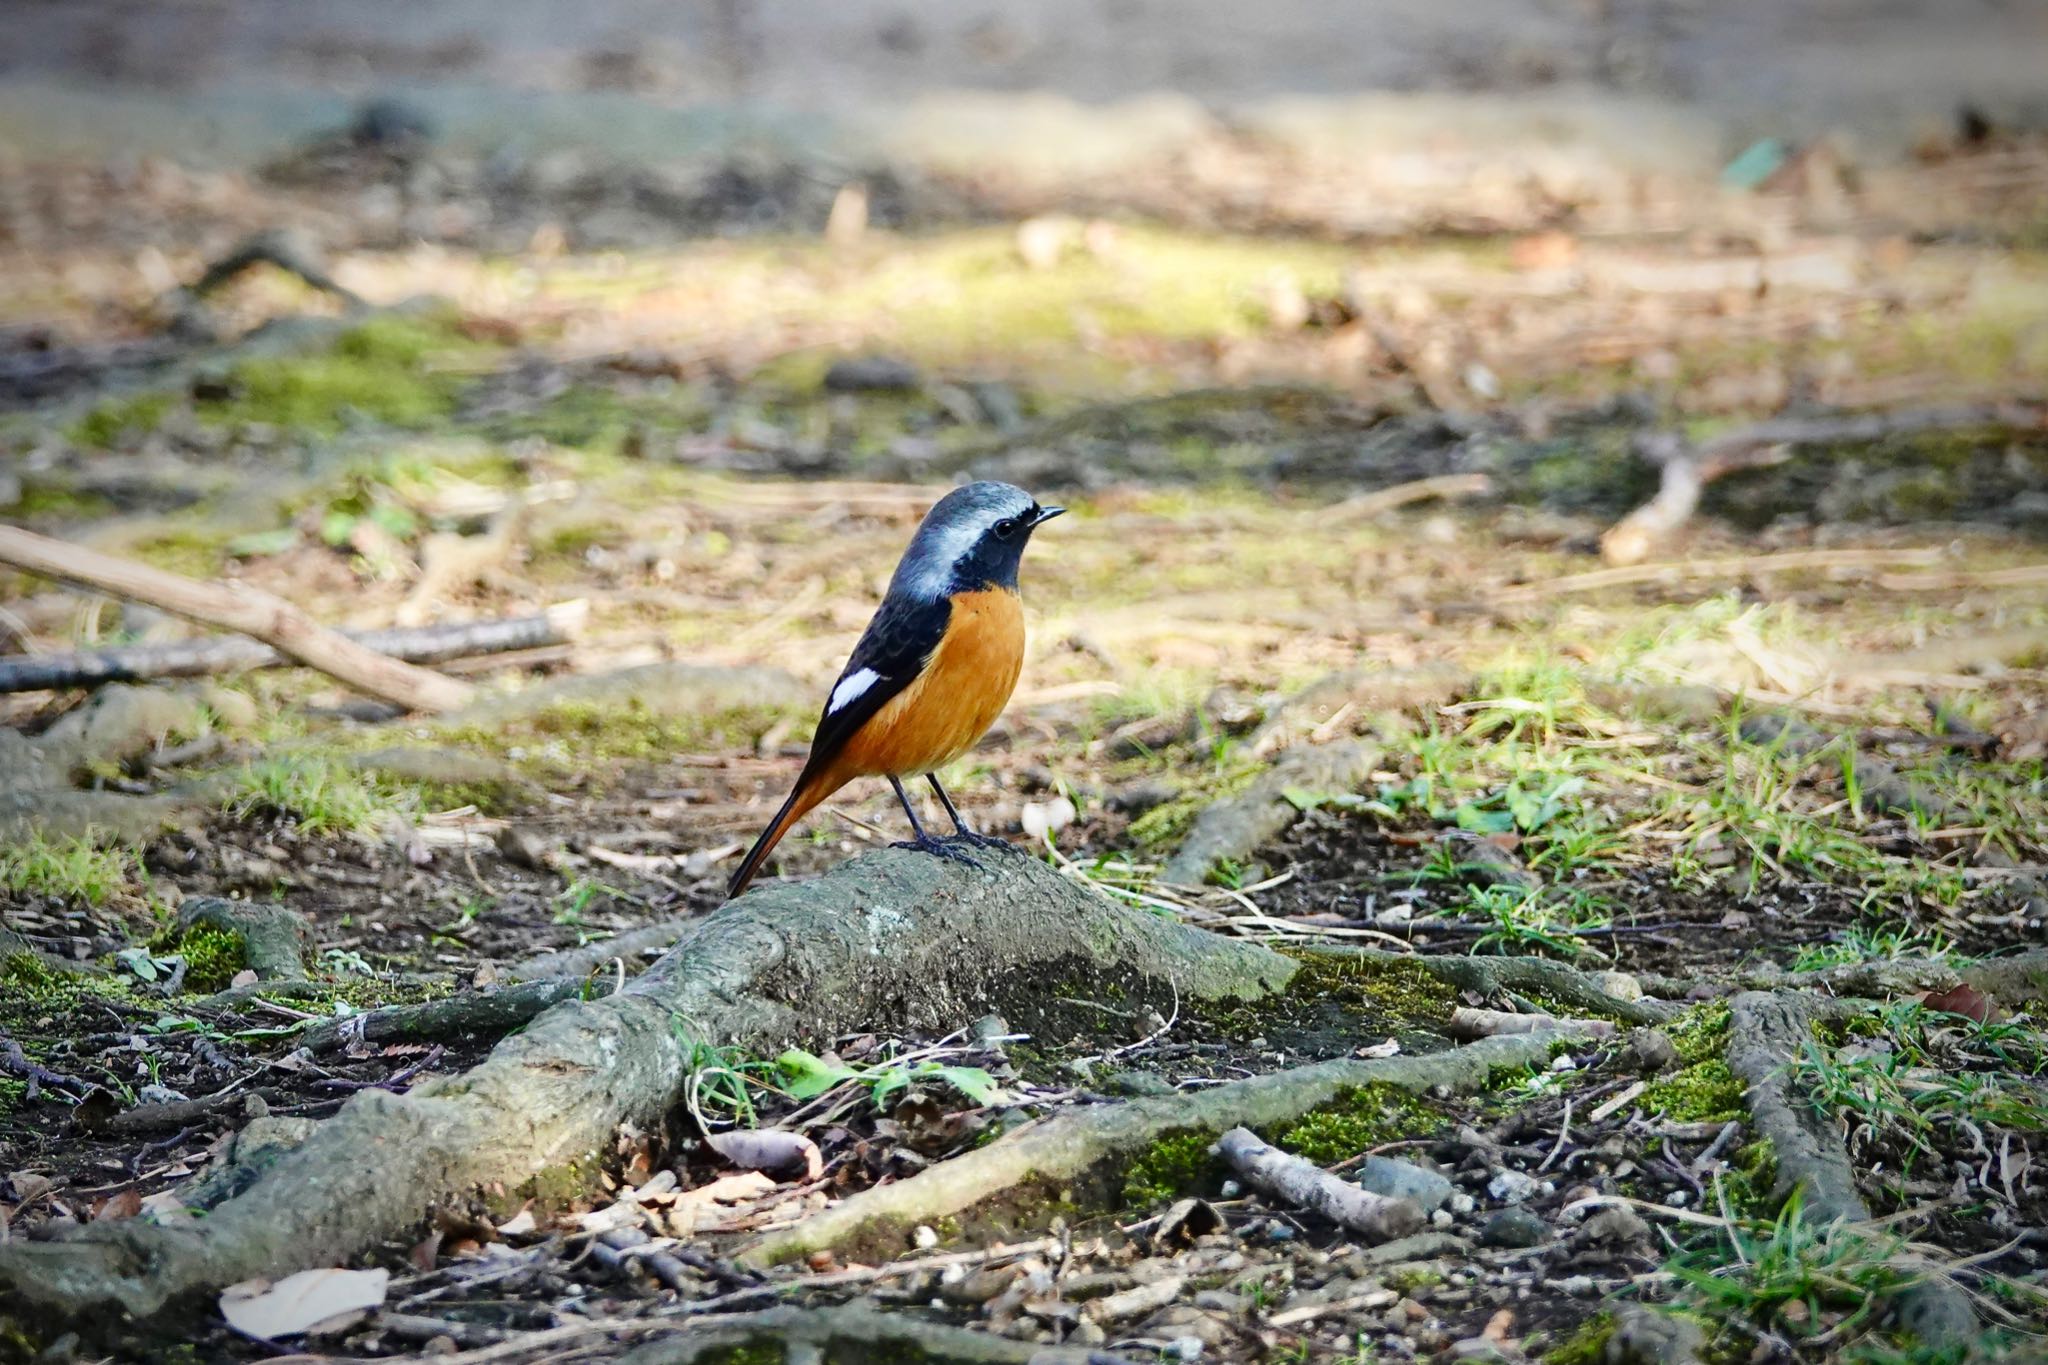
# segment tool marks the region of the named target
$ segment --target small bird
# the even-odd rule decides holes
[[[895,572],[882,603],[852,652],[827,701],[809,755],[792,792],[734,873],[727,894],[738,896],[794,823],[856,776],[888,778],[916,836],[902,846],[972,863],[972,859],[924,830],[901,779],[925,775],[963,841],[998,844],[968,829],[935,772],[973,747],[1003,711],[1021,670],[1026,634],[1016,581],[1021,557],[1034,530],[1066,509],[1040,506],[1030,495],[1012,485],[984,480],[951,491],[926,514]]]

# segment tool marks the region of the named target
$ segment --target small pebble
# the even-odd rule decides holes
[[[1570,1072],[1576,1070],[1576,1064],[1569,1055],[1560,1055],[1551,1062],[1549,1068],[1552,1072]]]
[[[1238,1198],[1242,1192],[1242,1186],[1236,1180],[1227,1180],[1220,1186],[1219,1197],[1226,1200]]]
[[[1448,1229],[1453,1226],[1455,1221],[1453,1215],[1446,1209],[1438,1209],[1430,1215],[1431,1222],[1434,1227],[1441,1229]]]
[[[1476,1202],[1471,1195],[1461,1191],[1452,1193],[1447,1202],[1447,1206],[1451,1213],[1461,1217],[1472,1213],[1476,1207]]]
[[[1266,1236],[1269,1241],[1276,1242],[1285,1242],[1293,1240],[1295,1233],[1293,1227],[1283,1222],[1276,1221],[1267,1225]]]
[[[1357,1182],[1362,1189],[1391,1198],[1411,1199],[1426,1213],[1436,1210],[1452,1196],[1453,1186],[1443,1175],[1410,1162],[1392,1158],[1374,1156],[1367,1159],[1358,1173]]]
[[[926,1225],[919,1225],[914,1229],[912,1241],[915,1248],[922,1251],[927,1251],[936,1247],[939,1242],[939,1236],[934,1229]]]
[[[1181,1361],[1193,1361],[1201,1358],[1205,1350],[1205,1343],[1198,1337],[1188,1336],[1175,1339],[1168,1346],[1167,1353]]]

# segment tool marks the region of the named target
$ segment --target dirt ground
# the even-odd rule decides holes
[[[1568,233],[1357,244],[1074,218],[967,224],[922,204],[896,229],[817,235],[829,203],[749,179],[706,189],[699,229],[744,200],[776,230],[746,241],[655,232],[630,186],[589,186],[589,203],[497,204],[505,244],[398,243],[359,210],[392,167],[358,148],[314,174],[242,182],[151,166],[104,200],[81,168],[13,168],[0,198],[64,233],[0,237],[0,509],[11,522],[189,574],[251,584],[351,630],[514,616],[580,603],[573,639],[450,667],[511,706],[406,717],[300,669],[141,685],[172,707],[121,745],[76,755],[48,791],[100,800],[85,835],[33,810],[1,844],[0,1250],[100,1221],[186,1219],[352,1096],[460,1074],[520,1021],[381,1039],[332,1025],[378,1007],[509,991],[537,960],[652,927],[627,951],[578,957],[579,992],[607,992],[723,901],[724,878],[797,773],[817,708],[919,516],[958,477],[1006,477],[1073,509],[1033,543],[1022,576],[1032,639],[1023,683],[996,731],[946,776],[967,818],[1120,901],[1297,954],[1313,987],[1228,1012],[1076,999],[1043,1036],[964,1016],[950,1035],[797,1038],[837,1079],[809,1094],[799,1059],[712,1057],[660,1131],[625,1132],[583,1189],[478,1192],[351,1263],[390,1272],[381,1308],[286,1348],[231,1331],[208,1302],[99,1335],[0,1311],[8,1358],[598,1360],[779,1304],[865,1303],[1005,1341],[1091,1348],[1119,1360],[1935,1360],[2039,1358],[2048,1308],[2041,997],[1894,983],[2048,947],[2047,269],[2036,234],[1600,240]],[[1551,1000],[1347,976],[1319,952],[1542,957],[1672,1003],[1655,1040],[1625,1026],[1476,1091],[1309,1118],[1261,1135],[1349,1178],[1373,1155],[1440,1186],[1422,1233],[1377,1246],[1169,1142],[1123,1172],[1120,1201],[1040,1210],[1004,1242],[958,1225],[920,1227],[895,1262],[820,1255],[767,1272],[731,1260],[758,1235],[975,1151],[1031,1121],[1350,1056],[1446,1050],[1455,1006],[1549,1013]],[[1730,992],[1881,998],[1814,1024],[1791,1083],[1848,1155],[1872,1223],[1830,1231],[1785,1202],[1727,1047]],[[162,613],[14,575],[0,582],[10,654],[160,643],[188,632]],[[1348,747],[1358,781],[1285,786],[1277,829],[1181,878],[1166,869],[1194,826],[1304,754]],[[907,833],[885,785],[858,784],[807,821],[771,869],[801,879]],[[1748,462],[1710,475],[1700,512],[1627,563],[1601,537],[1659,488],[1659,460],[1731,437]],[[197,298],[174,289],[284,206],[343,230]],[[0,698],[21,768],[93,713],[82,689]],[[740,1179],[712,1135],[775,1127],[809,1139],[813,1168]],[[1926,1282],[1957,1286],[1976,1314],[1966,1340],[1915,1345],[1900,1306]],[[305,928],[296,969],[265,971],[236,915],[274,903]],[[1671,1308],[1698,1340],[1644,1344],[1636,1304]],[[109,821],[154,798],[171,820],[125,833]]]

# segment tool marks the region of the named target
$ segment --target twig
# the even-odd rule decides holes
[[[22,1076],[26,1081],[26,1099],[36,1099],[43,1085],[77,1091],[70,1097],[74,1102],[94,1088],[90,1082],[74,1076],[45,1068],[28,1057],[18,1043],[4,1034],[0,1034],[0,1070]]]
[[[193,620],[252,636],[294,659],[372,695],[413,710],[436,712],[454,709],[475,695],[470,685],[385,656],[320,625],[291,603],[243,584],[203,582],[10,526],[0,526],[0,563],[150,605]]]
[[[1420,478],[1349,498],[1319,510],[1314,516],[1315,522],[1326,523],[1365,520],[1419,501],[1484,496],[1493,490],[1492,480],[1483,473],[1464,473]]]
[[[1249,1184],[1290,1203],[1318,1213],[1346,1229],[1377,1242],[1389,1241],[1420,1229],[1425,1221],[1421,1209],[1413,1200],[1380,1196],[1333,1176],[1308,1161],[1269,1146],[1248,1130],[1239,1126],[1224,1133],[1217,1144],[1223,1157]]]
[[[0,693],[95,686],[111,682],[173,677],[209,676],[282,666],[290,662],[282,653],[258,640],[238,635],[196,639],[163,644],[120,647],[99,651],[0,659]],[[391,659],[423,664],[564,645],[573,639],[587,613],[587,605],[575,601],[550,608],[540,615],[374,631],[340,631],[335,633]]]
[[[1495,602],[1512,603],[1673,578],[1744,578],[1767,572],[1873,568],[1893,564],[1933,567],[1941,562],[1944,552],[1937,548],[1904,548],[1893,550],[1809,550],[1770,555],[1739,556],[1609,568],[1508,588],[1493,594]]]

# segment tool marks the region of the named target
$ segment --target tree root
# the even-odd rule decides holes
[[[509,980],[521,982],[566,978],[580,979],[617,958],[631,965],[645,951],[665,948],[679,939],[695,921],[695,917],[659,921],[575,948],[539,955],[513,965],[505,974]]]
[[[1793,1062],[1811,1042],[1810,1024],[1817,1018],[1816,1001],[1793,992],[1743,992],[1731,1001],[1731,1031],[1727,1053],[1728,1066],[1747,1086],[1746,1099],[1760,1137],[1770,1141],[1778,1170],[1772,1195],[1781,1201],[1799,1190],[1806,1218],[1816,1224],[1868,1222],[1872,1214],[1856,1189],[1855,1171],[1841,1138],[1793,1089],[1790,1072]],[[1900,1292],[1900,1314],[1903,1324],[1932,1346],[1965,1342],[1976,1333],[1977,1320],[1966,1296],[1945,1280],[1930,1278]]]
[[[1351,742],[1319,747],[1304,747],[1284,753],[1244,791],[1206,807],[1162,871],[1162,880],[1175,885],[1198,886],[1225,860],[1243,860],[1299,817],[1299,810],[1285,797],[1288,790],[1303,789],[1314,792],[1350,792],[1370,774],[1380,761],[1378,748]]]
[[[144,838],[155,834],[193,802],[175,794],[140,796],[73,788],[76,775],[119,765],[145,753],[172,735],[196,733],[206,726],[206,707],[198,694],[116,685],[101,689],[87,702],[32,739],[11,729],[0,729],[0,768],[9,778],[0,794],[0,839],[17,840],[38,832],[52,837],[87,836]]]
[[[1336,1101],[1344,1090],[1384,1083],[1419,1092],[1442,1086],[1463,1090],[1482,1088],[1496,1068],[1541,1065],[1564,1032],[1489,1039],[1435,1054],[1361,1060],[1334,1060],[1183,1094],[1067,1111],[901,1181],[868,1189],[786,1231],[769,1234],[740,1255],[741,1263],[766,1267],[828,1249],[881,1258],[903,1251],[912,1228],[1009,1206],[1017,1222],[1046,1217],[1063,1205],[1115,1204],[1122,1170],[1161,1138],[1220,1134],[1237,1126],[1272,1129]]]
[[[204,925],[236,936],[243,945],[246,966],[263,982],[304,979],[306,957],[314,938],[304,917],[282,905],[228,900],[214,897],[194,897],[179,907],[178,924],[181,933]]]
[[[319,1021],[301,1036],[300,1045],[316,1054],[355,1044],[447,1038],[465,1035],[498,1036],[531,1020],[553,1005],[583,995],[587,984],[582,978],[555,978],[521,982],[495,991],[479,992],[371,1010],[342,1019]]]
[[[60,1240],[0,1246],[0,1295],[50,1319],[154,1314],[176,1299],[257,1275],[272,1277],[339,1262],[418,1221],[433,1203],[494,1182],[515,1188],[545,1173],[596,1161],[623,1121],[653,1125],[680,1099],[702,1045],[727,1045],[755,1055],[865,1027],[941,1033],[995,1008],[1027,1027],[1048,1003],[1043,983],[1053,979],[1151,1001],[1250,1000],[1284,987],[1296,966],[1261,946],[1219,938],[1108,901],[1023,854],[988,856],[986,872],[889,849],[857,859],[810,883],[763,886],[698,922],[675,948],[622,990],[596,1001],[563,1000],[463,1076],[430,1081],[403,1095],[364,1090],[247,1188],[196,1224],[158,1227],[136,1220],[93,1223]]]

